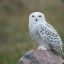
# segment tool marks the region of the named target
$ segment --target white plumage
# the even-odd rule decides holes
[[[47,22],[46,22],[44,14],[40,12],[34,12],[30,14],[29,17],[29,32],[32,38],[33,39],[38,43],[40,47],[39,48],[41,47],[42,49],[44,46],[45,49],[54,51],[57,55],[60,55],[62,51],[62,42],[60,37],[56,30]]]

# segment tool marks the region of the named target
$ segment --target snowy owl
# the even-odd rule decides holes
[[[30,14],[29,17],[29,32],[33,40],[34,39],[38,44],[40,49],[41,48],[46,50],[50,50],[54,52],[55,54],[60,55],[62,51],[62,42],[60,37],[56,30],[46,21],[45,16],[43,13],[39,12],[34,12]]]

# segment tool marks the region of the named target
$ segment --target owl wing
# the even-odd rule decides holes
[[[40,24],[38,28],[39,28],[38,31],[42,39],[42,37],[44,37],[46,41],[47,44],[51,46],[49,47],[54,50],[57,55],[61,54],[62,50],[62,42],[60,37],[56,30],[50,25],[49,24],[47,25]],[[48,26],[49,26],[49,27],[48,28]]]
[[[47,21],[45,24],[45,25],[50,28],[54,31],[57,32]]]

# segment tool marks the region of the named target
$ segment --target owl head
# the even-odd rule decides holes
[[[44,14],[40,12],[34,12],[30,14],[29,17],[29,24],[33,25],[34,24],[41,22],[44,22],[45,18]]]

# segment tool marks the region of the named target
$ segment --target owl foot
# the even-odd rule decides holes
[[[38,46],[38,50],[48,50],[43,46]]]

